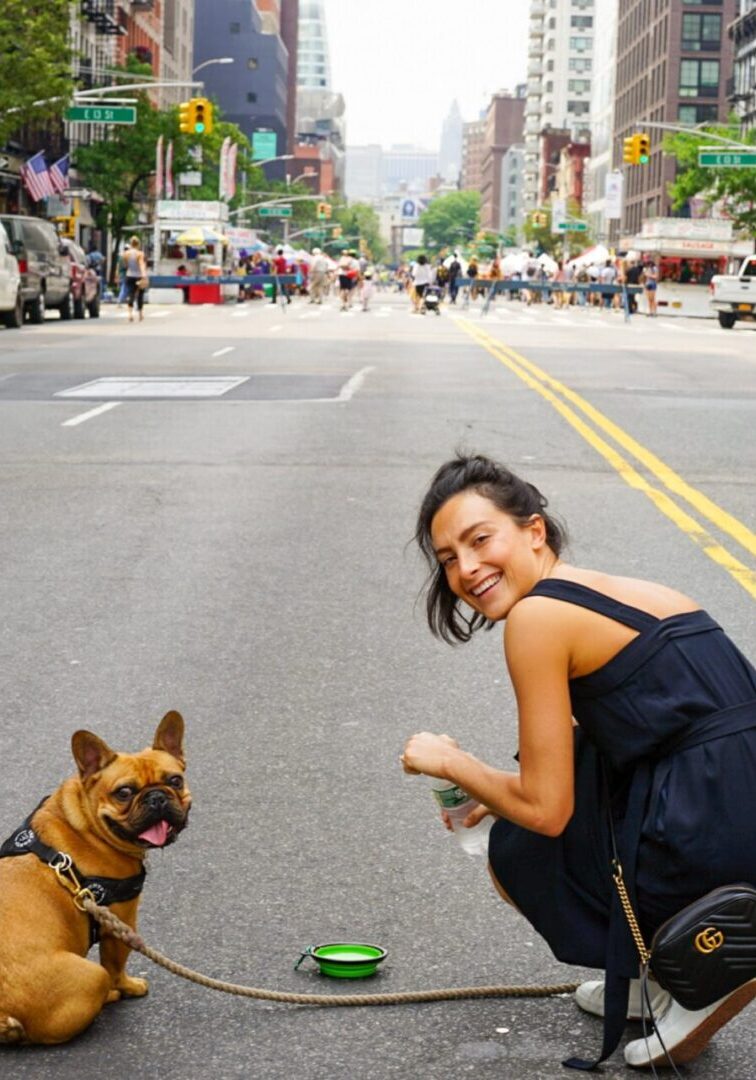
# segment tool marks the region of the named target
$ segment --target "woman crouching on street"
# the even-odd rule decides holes
[[[638,953],[612,878],[613,836],[621,854],[625,881],[646,945],[660,924],[715,888],[739,882],[756,883],[756,671],[717,624],[693,599],[663,585],[574,566],[561,560],[565,537],[539,490],[484,456],[459,456],[439,468],[421,505],[415,537],[431,568],[427,589],[427,617],[432,633],[452,644],[468,641],[477,630],[504,621],[504,655],[518,704],[519,773],[505,772],[473,757],[448,736],[423,732],[409,738],[401,758],[406,771],[451,780],[481,804],[465,822],[469,827],[491,812],[496,818],[489,837],[489,868],[498,892],[527,918],[562,962],[605,970],[605,979],[580,985],[575,998],[581,1009],[606,1018],[601,1061],[618,1046],[626,1020],[641,1017]],[[756,972],[747,972],[742,986],[701,1011],[686,1010],[655,982],[649,983],[656,1032],[625,1045],[625,1061],[635,1067],[691,1061],[715,1033],[756,995]],[[574,1058],[564,1063],[582,1070],[598,1064]]]

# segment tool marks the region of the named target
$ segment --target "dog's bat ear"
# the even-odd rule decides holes
[[[153,749],[166,752],[178,760],[183,766],[185,762],[183,750],[184,720],[179,712],[172,710],[165,714],[156,731],[153,743]]]
[[[84,781],[107,766],[117,755],[102,739],[92,733],[85,730],[77,730],[72,737],[72,752],[82,778]]]

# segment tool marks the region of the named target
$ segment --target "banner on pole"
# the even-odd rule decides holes
[[[165,160],[165,192],[166,198],[170,200],[174,198],[173,161],[173,141],[170,141],[167,148]]]
[[[164,185],[163,154],[163,136],[162,134],[157,138],[156,149],[155,191],[156,199],[161,199],[163,195]]]
[[[622,216],[622,206],[623,200],[624,178],[623,174],[618,171],[607,173],[605,181],[605,218],[608,220],[620,220]]]
[[[219,164],[219,199],[223,200],[226,196],[227,168],[228,166],[227,162],[231,143],[231,139],[228,135],[223,141],[221,148]]]

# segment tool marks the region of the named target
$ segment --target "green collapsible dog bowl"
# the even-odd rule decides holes
[[[387,950],[378,945],[363,943],[329,943],[307,947],[302,958],[309,956],[318,963],[321,974],[336,978],[362,978],[376,974],[377,965],[387,957]]]

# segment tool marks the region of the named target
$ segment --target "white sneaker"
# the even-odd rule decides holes
[[[657,1027],[670,1058],[676,1064],[683,1064],[694,1060],[702,1051],[716,1032],[748,1004],[756,994],[756,980],[752,980],[704,1009],[695,1011],[684,1010],[674,999],[665,1014],[657,1018]],[[666,1064],[667,1058],[659,1037],[654,1033],[647,1039],[638,1039],[627,1043],[624,1052],[626,1064],[635,1067],[647,1067]]]
[[[600,1017],[604,1017],[604,1001],[605,985],[603,980],[587,981],[580,985],[575,992],[575,1002],[584,1011]],[[654,1016],[658,1019],[669,1006],[671,999],[669,993],[665,991],[653,980],[649,979],[648,984],[649,995]],[[641,985],[640,980],[630,980],[627,1020],[640,1020],[642,1016],[641,1007]]]

